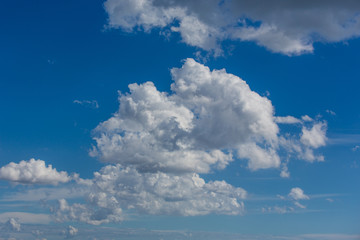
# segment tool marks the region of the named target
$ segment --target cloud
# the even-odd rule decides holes
[[[315,124],[310,128],[303,127],[302,129],[302,133],[300,141],[305,145],[314,148],[318,148],[326,145],[326,139],[327,141],[326,134],[326,130],[327,126],[326,122],[320,122]]]
[[[69,225],[67,229],[65,230],[63,230],[63,234],[66,235],[66,238],[71,238],[77,235],[78,231],[78,229],[70,225]]]
[[[271,213],[282,214],[294,212],[294,208],[286,206],[274,206],[272,207],[264,207],[261,209],[262,213]]]
[[[155,173],[142,173],[131,167],[123,168],[118,164],[116,165],[109,165],[94,174],[93,183],[87,197],[87,204],[75,204],[71,205],[64,199],[59,200],[59,206],[54,210],[56,220],[61,221],[70,221],[75,220],[97,225],[102,223],[123,221],[127,214],[123,210],[136,210],[139,214],[193,216],[211,214],[220,214],[235,215],[242,214],[244,210],[244,205],[242,200],[246,198],[246,191],[241,188],[237,188],[230,185],[224,181],[211,181],[206,183],[197,173],[177,175],[163,173],[159,172]]]
[[[276,123],[289,124],[301,123],[301,120],[298,119],[292,116],[287,116],[285,117],[276,117],[275,119]]]
[[[305,195],[302,189],[298,187],[294,187],[296,188],[292,188],[289,194],[287,195],[291,198],[295,200],[307,200],[310,198],[306,195]]]
[[[129,84],[130,93],[119,95],[120,108],[110,119],[99,124],[94,131],[96,144],[91,152],[91,156],[98,156],[103,162],[120,164],[134,167],[141,172],[192,173],[208,173],[213,169],[224,169],[234,158],[247,159],[249,169],[254,170],[280,167],[281,161],[278,153],[280,148],[285,148],[292,152],[297,152],[297,156],[306,160],[320,158],[314,156],[312,149],[325,145],[326,133],[326,122],[307,122],[308,127],[294,117],[274,117],[274,108],[268,98],[262,96],[251,90],[247,83],[240,78],[228,73],[224,69],[211,71],[208,67],[196,62],[192,59],[186,59],[181,68],[172,68],[171,73],[174,81],[171,86],[172,94],[159,92],[151,81],[143,84]],[[278,121],[291,124],[301,123],[302,129],[301,140],[279,135]]]
[[[74,100],[73,103],[79,104],[84,106],[86,107],[95,108],[95,109],[99,108],[99,105],[97,101],[95,100]]]
[[[58,172],[57,170],[50,165],[46,166],[44,161],[40,160],[36,160],[32,158],[28,161],[20,161],[20,163],[16,163],[12,162],[0,168],[0,179],[9,181],[14,182],[26,184],[50,184],[55,185],[59,183],[63,183],[67,182],[71,179],[65,171]]]
[[[13,231],[17,231],[18,233],[21,229],[21,225],[15,218],[11,218],[5,223],[5,227],[10,230]]]
[[[120,28],[124,31],[130,32],[135,31],[142,31],[149,32],[153,29],[160,29],[179,33],[184,43],[212,52],[216,55],[222,54],[221,44],[224,40],[243,41],[251,41],[272,51],[288,55],[295,55],[314,51],[313,42],[339,42],[360,36],[360,4],[356,1],[347,0],[343,1],[280,1],[276,0],[268,1],[251,1],[241,0],[237,1],[205,0],[194,1],[186,0],[175,0],[171,1],[157,0],[108,0],[103,4],[108,15],[108,28]]]
[[[360,148],[360,146],[358,145],[357,145],[353,147],[352,150],[353,152],[354,150],[354,152],[359,150]]]
[[[333,111],[328,109],[327,108],[326,112],[331,115],[334,116],[337,114]]]

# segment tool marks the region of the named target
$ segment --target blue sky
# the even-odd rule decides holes
[[[1,3],[0,94],[1,98],[0,141],[0,239],[113,239],[119,236],[126,239],[360,239],[359,215],[360,115],[358,108],[360,32],[359,20],[360,4],[351,1],[301,2],[262,1],[258,3],[223,1],[129,1],[123,0],[81,1],[17,1]]]

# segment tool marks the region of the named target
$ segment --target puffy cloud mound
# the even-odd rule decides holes
[[[40,160],[31,159],[28,161],[21,161],[19,164],[12,162],[0,168],[0,179],[15,182],[27,184],[51,184],[55,185],[59,183],[63,183],[68,182],[70,178],[67,173],[63,171],[59,172],[54,168],[50,165],[46,166],[44,161]]]
[[[175,0],[171,1],[157,0],[107,0],[104,5],[109,18],[109,27],[120,28],[126,31],[143,30],[147,32],[154,28],[179,33],[185,43],[213,52],[217,55],[222,53],[220,45],[222,41],[227,40],[253,41],[262,46],[272,51],[290,55],[313,51],[313,42],[337,42],[360,36],[360,2],[351,0],[335,1],[299,1],[295,0],[283,1],[276,0],[264,1],[259,0],[255,1],[239,0],[235,1],[227,0],[200,0],[196,1],[186,0]]]
[[[21,224],[14,218],[10,218],[5,224],[5,228],[11,231],[15,231],[19,232],[21,229]]]
[[[95,131],[97,135],[95,138],[97,145],[91,154],[98,155],[104,162],[120,163],[124,166],[134,166],[141,172],[154,172],[158,171],[178,173],[187,172],[208,173],[212,167],[223,169],[233,158],[233,154],[249,159],[249,167],[253,169],[277,167],[281,164],[276,152],[278,137],[278,127],[274,120],[274,112],[271,102],[250,89],[246,82],[238,77],[228,73],[224,70],[216,70],[210,71],[208,67],[198,63],[191,59],[187,59],[182,67],[171,71],[174,82],[171,86],[173,94],[159,92],[151,82],[129,85],[130,93],[119,95],[120,109],[110,119],[100,124]]]
[[[290,152],[296,152],[299,158],[311,161],[322,158],[314,156],[312,149],[317,148],[325,144],[320,140],[325,138],[326,130],[326,123],[306,122],[310,126],[310,130],[304,126],[301,139],[280,137],[278,123],[297,124],[303,127],[305,122],[290,116],[284,117],[274,117],[274,109],[270,100],[252,91],[246,82],[238,77],[228,73],[224,70],[213,70],[191,59],[187,59],[181,68],[173,68],[171,72],[174,82],[171,86],[172,94],[159,92],[151,81],[140,85],[136,84],[129,85],[130,93],[119,95],[120,107],[113,117],[102,123],[95,129],[96,145],[90,154],[94,156],[99,156],[102,161],[112,163],[119,163],[123,166],[131,166],[142,172],[154,172],[158,171],[176,173],[208,173],[212,168],[223,169],[232,161],[234,157],[248,159],[248,167],[252,170],[271,168],[278,168],[281,163],[278,153],[279,148],[286,148]]]
[[[297,187],[293,188],[292,188],[289,194],[287,195],[291,198],[295,200],[307,200],[310,198],[305,194],[304,194],[303,190],[301,188]]]

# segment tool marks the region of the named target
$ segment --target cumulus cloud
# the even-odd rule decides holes
[[[63,230],[63,234],[66,235],[66,238],[71,238],[77,235],[78,231],[78,229],[70,225],[69,225],[67,229],[65,230]]]
[[[310,198],[305,194],[304,194],[303,190],[301,188],[297,187],[293,188],[292,188],[289,194],[287,195],[291,198],[295,200],[307,200]]]
[[[11,218],[5,223],[5,227],[10,230],[13,231],[17,231],[18,233],[21,229],[21,225],[15,218]]]
[[[326,145],[326,139],[327,141],[326,134],[326,130],[327,126],[326,122],[320,122],[315,124],[310,128],[303,127],[302,129],[302,133],[300,141],[305,145],[314,148],[318,148]]]
[[[93,183],[87,197],[87,204],[68,204],[66,200],[61,199],[57,208],[54,209],[56,220],[61,221],[76,220],[85,222],[96,225],[101,223],[122,221],[126,215],[123,210],[133,209],[142,214],[165,215],[175,215],[190,216],[210,214],[210,213],[219,214],[235,215],[242,214],[244,210],[244,205],[242,201],[246,196],[246,191],[241,188],[237,188],[230,185],[224,181],[211,181],[206,183],[197,173],[177,175],[163,173],[159,172],[155,173],[142,173],[131,167],[123,168],[118,164],[116,165],[109,165],[94,174]]]
[[[288,148],[297,153],[298,157],[307,160],[314,156],[312,149],[325,145],[326,123],[311,122],[309,128],[305,127],[301,121],[292,116],[282,117],[274,117],[274,109],[270,100],[252,91],[246,82],[240,78],[228,73],[224,70],[213,70],[191,59],[187,59],[181,68],[173,68],[171,72],[174,82],[171,86],[172,94],[159,92],[151,81],[140,85],[136,84],[129,85],[130,93],[119,95],[120,106],[118,111],[108,120],[98,125],[94,132],[96,144],[91,152],[91,156],[98,156],[102,161],[110,163],[119,163],[125,166],[132,166],[142,172],[154,172],[159,171],[177,173],[208,173],[213,169],[223,169],[235,158],[247,159],[249,168],[253,170],[271,168],[277,168],[282,164],[278,152],[279,148]],[[279,122],[303,126],[301,140],[279,137]]]
[[[252,41],[274,52],[290,55],[313,52],[313,42],[337,42],[360,36],[360,3],[352,0],[338,1],[298,1],[294,0],[286,1],[273,0],[269,1],[252,1],[240,0],[236,1],[226,0],[201,0],[197,1],[183,0],[166,1],[162,0],[108,0],[103,4],[108,15],[108,26],[112,28],[120,28],[128,32],[141,30],[148,32],[154,29],[163,29],[173,32],[177,32],[181,35],[182,41],[191,46],[195,46],[218,55],[222,53],[221,42],[228,39],[236,41]]]
[[[71,179],[65,171],[58,172],[57,170],[50,165],[46,166],[44,161],[40,160],[36,160],[32,158],[28,161],[20,161],[20,163],[16,163],[12,162],[0,168],[0,179],[9,181],[14,182],[26,184],[51,184],[55,185],[59,183],[63,183],[67,182]]]

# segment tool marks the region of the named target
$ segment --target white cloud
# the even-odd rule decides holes
[[[307,207],[303,205],[296,201],[295,200],[294,205],[300,208],[304,209]]]
[[[327,108],[326,112],[331,115],[334,116],[337,114],[333,111],[328,109]]]
[[[57,170],[50,165],[46,166],[44,161],[40,160],[36,160],[32,158],[28,161],[20,161],[20,163],[16,163],[12,162],[0,168],[0,179],[9,181],[14,182],[26,184],[51,184],[55,185],[59,183],[63,183],[67,182],[71,179],[65,171],[58,172]]]
[[[7,224],[5,224],[8,229],[12,231],[17,231],[18,233],[21,229],[21,225],[15,218],[11,218],[5,223]]]
[[[326,135],[326,122],[308,122],[309,128],[305,127],[303,122],[293,116],[281,117],[274,116],[274,109],[270,100],[252,91],[245,81],[223,70],[213,70],[191,59],[187,59],[181,68],[173,68],[171,72],[174,82],[171,86],[172,94],[159,92],[151,81],[140,85],[136,84],[129,85],[130,93],[119,95],[120,106],[118,111],[108,120],[99,124],[95,131],[96,146],[91,152],[91,156],[98,156],[102,161],[110,163],[119,163],[125,166],[132,166],[143,172],[153,172],[158,171],[176,173],[209,173],[213,168],[223,169],[235,158],[248,159],[248,167],[252,170],[281,167],[281,160],[278,153],[281,148],[297,153],[297,157],[310,161],[321,160],[321,156],[314,156],[313,149],[325,145]],[[279,128],[277,123],[298,124],[303,126],[301,140],[283,136],[279,136]]]
[[[314,120],[312,118],[307,115],[303,115],[305,116],[302,116],[302,120],[305,122],[311,122]]]
[[[74,100],[73,103],[79,104],[84,106],[92,108],[97,108],[95,109],[99,108],[99,105],[97,101],[95,100]]]
[[[291,198],[295,200],[307,200],[310,198],[306,195],[305,195],[302,189],[298,187],[294,187],[296,188],[292,188],[289,194],[287,195]]]
[[[123,210],[135,209],[138,213],[160,215],[178,215],[187,216],[204,215],[213,213],[218,214],[238,215],[243,213],[244,207],[242,200],[246,197],[246,191],[241,188],[236,188],[223,181],[212,181],[207,183],[195,173],[191,174],[190,173],[179,175],[168,174],[159,172],[155,173],[141,173],[133,168],[122,168],[119,164],[114,166],[109,165],[94,174],[93,184],[87,196],[87,204],[76,204],[70,205],[63,199],[59,201],[58,207],[54,210],[56,220],[61,221],[77,220],[97,225],[102,223],[123,221],[126,216]]]
[[[275,119],[276,123],[289,124],[301,123],[301,120],[296,118],[292,116],[287,116],[285,117],[276,117]]]
[[[283,214],[287,213],[294,212],[294,208],[286,206],[274,206],[270,207],[264,207],[261,209],[262,213],[270,213]]]
[[[207,67],[196,62],[192,59],[187,59],[182,68],[170,70],[175,83],[171,84],[172,94],[159,92],[151,82],[140,85],[134,84],[129,85],[130,93],[119,97],[120,107],[113,117],[99,125],[94,132],[98,133],[95,138],[97,145],[91,155],[98,155],[103,162],[120,163],[125,166],[134,166],[141,171],[186,172],[208,173],[212,167],[222,169],[233,159],[233,154],[238,151],[241,157],[249,159],[249,167],[255,170],[260,168],[279,167],[280,161],[276,153],[278,128],[274,120],[272,104],[266,97],[262,97],[250,89],[246,82],[239,78],[222,70],[216,70],[210,71]],[[244,150],[244,146],[252,147]]]
[[[194,1],[184,0],[165,1],[161,0],[107,0],[104,5],[109,18],[109,27],[122,29],[129,32],[136,30],[143,30],[147,32],[153,29],[169,29],[173,32],[179,32],[185,43],[213,52],[217,55],[221,54],[221,42],[225,40],[253,41],[271,51],[291,55],[313,52],[313,42],[339,42],[355,37],[359,37],[360,23],[360,4],[355,1],[294,1],[251,1],[241,0],[237,1],[205,0]]]
[[[327,140],[326,136],[326,132],[327,126],[326,122],[319,122],[315,124],[310,128],[303,127],[302,130],[302,134],[300,140],[304,145],[314,148],[318,148],[326,145],[326,140]]]
[[[78,231],[78,229],[70,225],[69,225],[67,229],[65,230],[63,230],[63,234],[66,235],[66,238],[71,238],[77,235]]]

